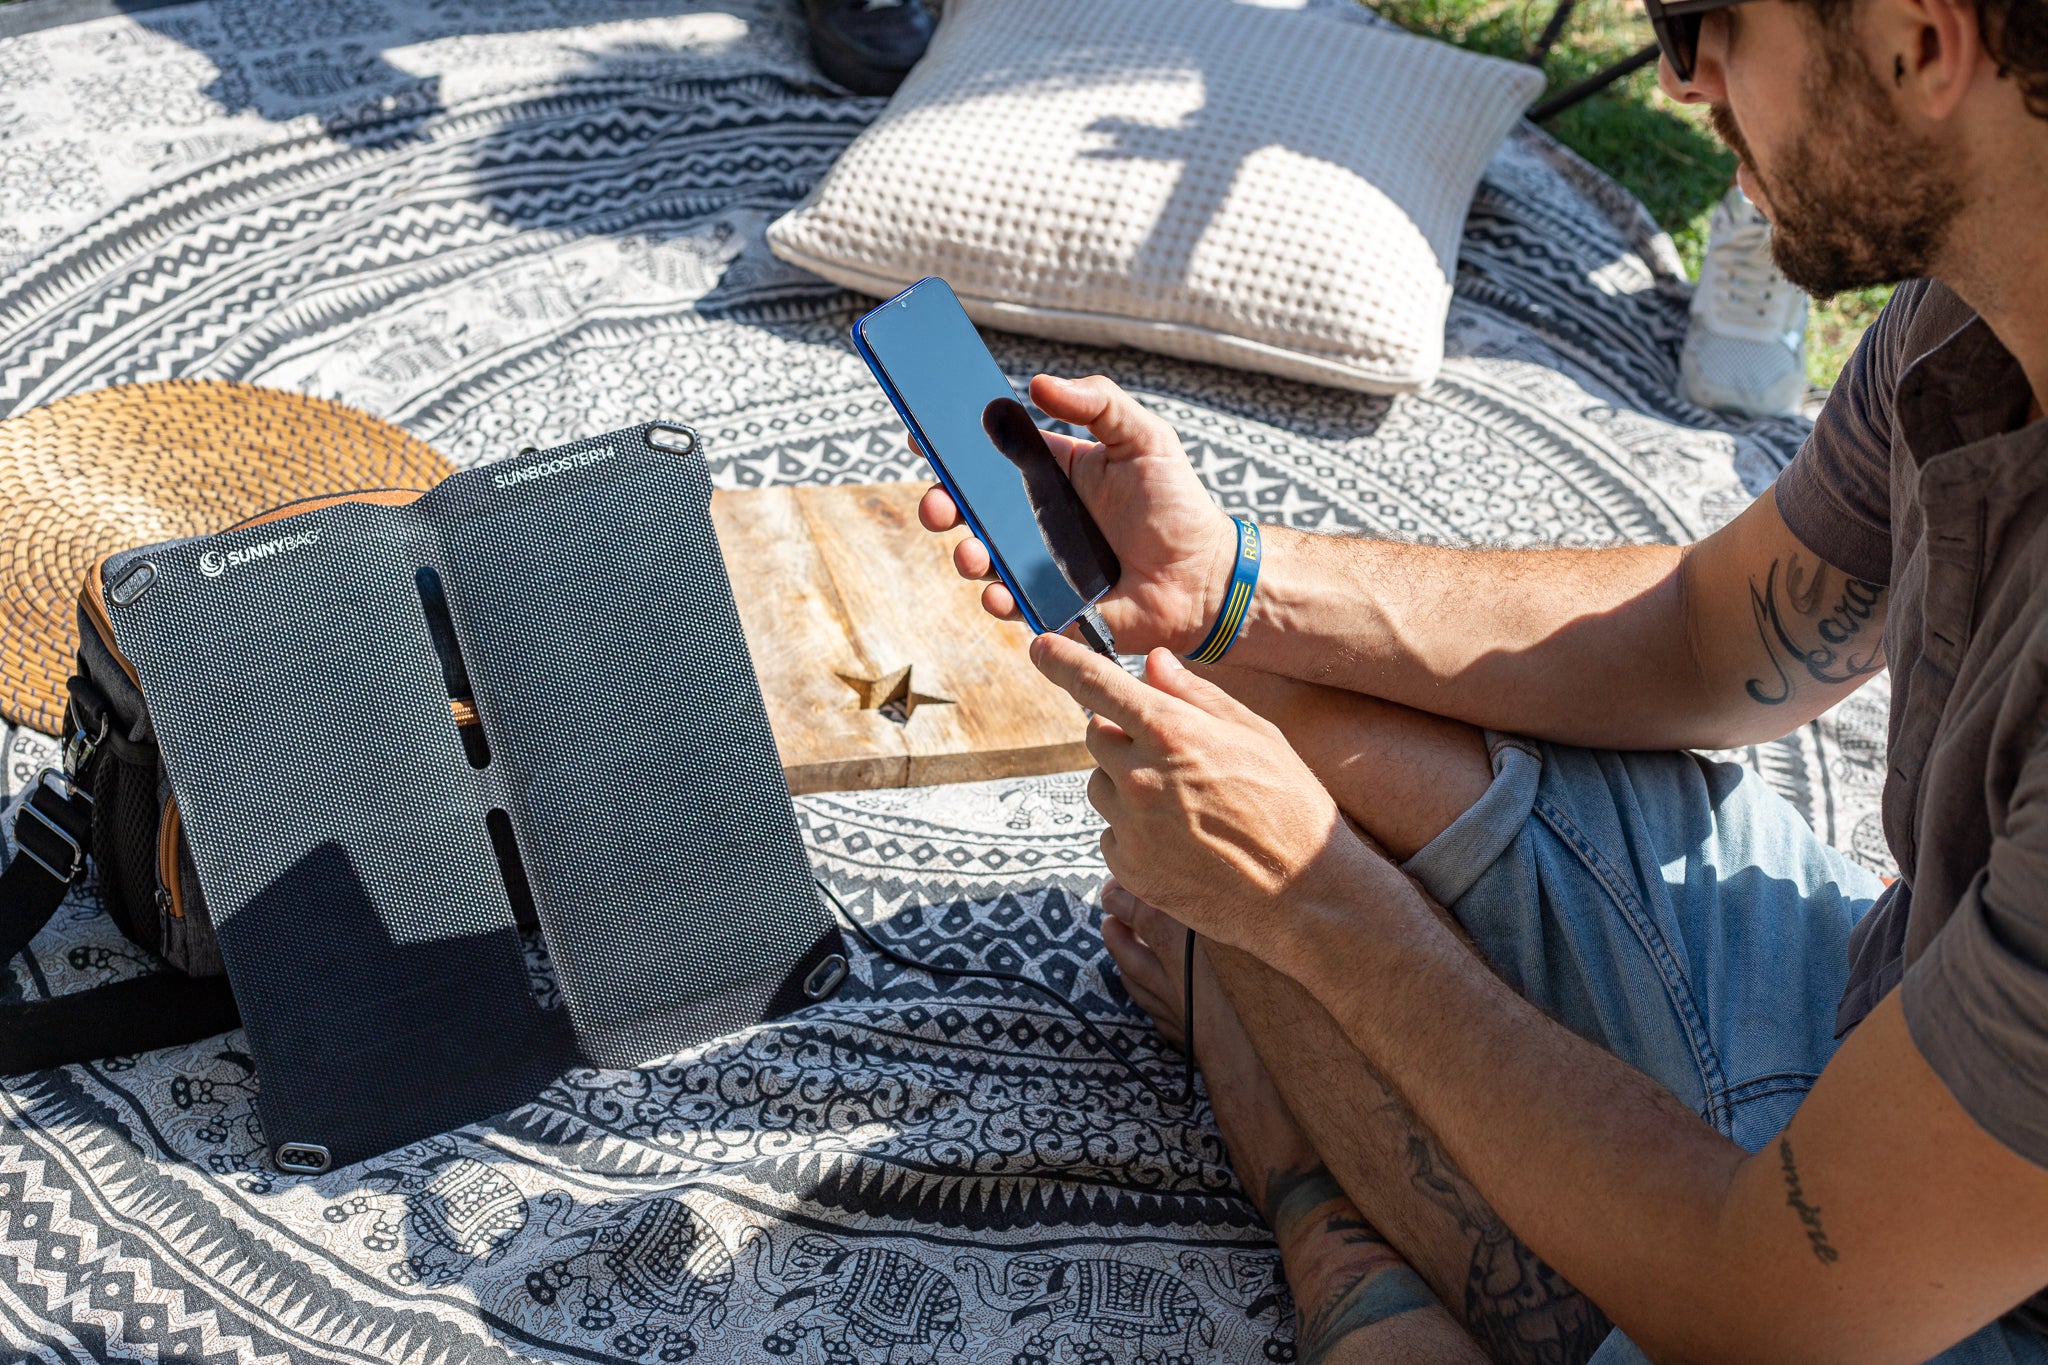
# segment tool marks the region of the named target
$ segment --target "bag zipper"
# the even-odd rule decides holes
[[[167,798],[161,820],[159,836],[158,864],[160,908],[174,918],[184,919],[177,853],[182,837],[182,820],[175,796]]]

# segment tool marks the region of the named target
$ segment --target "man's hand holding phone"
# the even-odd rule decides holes
[[[1046,443],[1122,564],[1122,578],[1097,605],[1123,653],[1143,653],[1160,646],[1184,654],[1198,646],[1214,620],[1236,556],[1236,530],[1198,479],[1173,428],[1103,376],[1071,380],[1040,374],[1031,383],[1031,399],[1051,418],[1088,429],[1094,440],[1082,441],[1053,432],[1044,433]],[[1009,589],[997,580],[986,546],[970,537],[954,548],[954,565],[964,578],[989,581],[981,596],[986,610],[1007,620],[1021,617]],[[921,500],[918,516],[927,530],[944,533],[963,524],[960,511],[944,488],[935,486]]]

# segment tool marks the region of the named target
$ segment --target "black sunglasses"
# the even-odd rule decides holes
[[[1745,2],[1745,0],[1645,0],[1645,6],[1661,51],[1681,82],[1690,82],[1693,76],[1702,21],[1705,14]]]

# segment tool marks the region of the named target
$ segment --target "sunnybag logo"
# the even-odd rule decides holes
[[[202,574],[209,578],[217,578],[229,570],[254,561],[306,547],[319,542],[321,530],[314,528],[300,533],[226,551],[207,550],[200,556],[199,567]]]

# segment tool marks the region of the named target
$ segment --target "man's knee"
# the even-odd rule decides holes
[[[1248,706],[1273,722],[1327,787],[1342,810],[1398,860],[1413,856],[1480,798],[1492,780],[1491,764],[1482,733],[1471,725],[1376,698],[1245,669],[1218,666],[1201,670]]]

